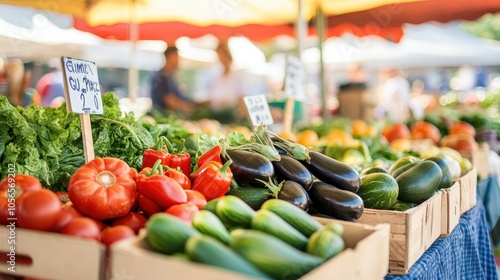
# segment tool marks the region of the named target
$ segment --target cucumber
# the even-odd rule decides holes
[[[440,183],[438,187],[438,189],[450,188],[453,184],[453,180],[452,176],[448,163],[444,157],[437,155],[424,159],[427,160],[432,161],[439,165],[441,169],[442,175]]]
[[[396,180],[399,187],[399,192],[398,199],[401,200],[418,204],[428,199],[433,196],[439,185],[441,180],[441,169],[434,161],[423,161],[402,173]]]
[[[391,208],[390,210],[399,211],[403,212],[416,206],[417,206],[417,204],[408,202],[401,201],[397,201]]]
[[[389,209],[396,201],[398,196],[399,190],[398,185],[396,181],[391,175],[383,173],[371,173],[373,174],[368,174],[361,177],[361,184],[360,188],[357,193],[363,200],[365,208],[380,209]]]
[[[413,162],[418,162],[422,160],[418,158],[413,156],[405,156],[395,161],[390,167],[388,171],[390,172],[388,173],[392,175],[392,174],[396,169],[400,168],[400,167]]]
[[[261,209],[265,209],[270,211],[277,215],[297,230],[303,234],[307,237],[311,236],[314,232],[322,228],[322,225],[317,221],[313,219],[310,215],[294,205],[288,202],[278,199],[270,199],[262,205]]]
[[[256,187],[249,187],[251,186],[244,187],[232,186],[226,195],[232,195],[240,198],[246,203],[254,210],[260,209],[262,204],[269,199],[274,195],[266,188]]]
[[[251,228],[257,230],[267,233],[276,237],[280,239],[290,245],[302,251],[304,251],[306,247],[309,239],[277,215],[270,211],[265,209],[260,209],[257,213],[252,220]]]
[[[345,249],[345,244],[343,238],[338,234],[334,231],[326,227],[314,233],[310,238],[308,243],[306,252],[313,255],[320,257],[326,260],[333,257]]]
[[[147,236],[146,238],[150,246],[156,251],[169,255],[175,253],[184,252],[185,244],[189,237],[200,233],[175,216],[165,213],[156,213],[150,217],[146,225]]]
[[[216,215],[211,212],[207,210],[200,210],[199,212],[195,213],[193,217],[192,222],[193,227],[201,233],[211,236],[228,245],[230,244],[231,240],[230,234],[226,228]]]
[[[342,236],[344,235],[344,228],[341,224],[332,222],[334,223],[330,223],[326,225],[325,225],[323,229],[327,229],[334,232],[339,235]]]
[[[296,279],[307,273],[323,263],[323,259],[319,257],[308,254],[295,248],[275,237],[255,230],[239,230],[231,233],[233,240],[231,248],[241,256],[260,270],[269,275],[275,279]]]
[[[186,246],[186,252],[192,261],[219,267],[225,269],[261,279],[271,279],[270,277],[262,272],[231,249],[212,237],[204,235],[195,235],[188,239]]]
[[[234,196],[224,196],[217,202],[216,209],[216,214],[219,219],[226,225],[235,226],[240,226],[244,228],[251,228],[251,222],[256,213],[251,207],[238,197]]]

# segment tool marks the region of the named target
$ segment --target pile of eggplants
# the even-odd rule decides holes
[[[272,191],[274,197],[290,202],[313,215],[319,215],[349,221],[355,221],[362,215],[364,208],[363,200],[356,194],[361,183],[359,174],[355,168],[316,151],[310,151],[298,143],[282,138],[261,126],[255,132],[258,143],[266,145],[272,145],[280,155],[279,160],[276,156],[271,159],[257,152],[240,150],[236,147],[226,151],[221,157],[224,163],[230,158],[233,162],[230,166],[235,181],[240,188],[253,187],[259,187],[264,192]]]

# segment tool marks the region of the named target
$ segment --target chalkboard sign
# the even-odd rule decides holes
[[[68,57],[62,57],[63,71],[66,86],[67,90],[66,91],[67,107],[68,111],[80,114],[103,114],[103,107],[100,86],[98,76],[97,67],[94,62]]]
[[[262,125],[268,125],[273,124],[273,120],[266,97],[265,95],[253,95],[251,96],[245,96],[244,101],[251,124],[255,127]]]

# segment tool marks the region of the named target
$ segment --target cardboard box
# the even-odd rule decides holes
[[[460,197],[461,192],[460,185],[457,180],[450,188],[444,189],[441,190],[442,194],[442,204],[441,213],[442,217],[441,226],[441,237],[448,236],[458,224],[460,219],[461,212],[460,203],[461,202]]]
[[[442,192],[438,192],[432,197],[419,205],[404,212],[385,210],[365,209],[363,214],[357,221],[357,223],[375,225],[383,223],[387,223],[391,225],[391,231],[389,257],[389,274],[398,275],[406,274],[411,267],[434,242],[441,234],[441,225],[442,217],[441,213],[442,207]]]
[[[475,166],[473,169],[462,176],[458,180],[460,187],[460,213],[462,214],[466,212],[475,206],[477,202],[477,170]]]
[[[1,262],[0,267],[0,273],[10,274],[11,275],[33,277],[45,279],[62,280],[81,280],[104,279],[104,273],[105,247],[101,244],[93,240],[88,240],[55,233],[36,231],[18,228],[12,231],[5,225],[0,228],[0,250],[3,258],[11,250],[10,246],[15,246],[15,272],[9,270],[10,265],[5,262]],[[8,240],[9,235],[15,236],[15,243],[8,244]],[[21,260],[27,257],[31,258],[32,262],[27,264]]]
[[[161,254],[152,251],[147,243],[144,233],[136,238],[120,241],[112,246],[110,258],[110,280],[129,279],[146,279],[150,280],[157,279],[181,280],[192,279],[216,280],[225,279],[253,279],[253,278],[230,271],[211,266],[180,260]],[[389,236],[389,225],[370,226],[339,221],[344,226],[346,249],[342,252],[325,263],[302,277],[301,279],[330,279],[334,276],[337,279],[382,279],[386,274],[388,266]],[[324,224],[333,220],[317,218]]]
[[[470,156],[466,156],[471,162],[476,169],[477,173],[477,175],[482,179],[486,179],[489,175],[489,145],[486,143],[478,143],[478,149],[471,154]]]

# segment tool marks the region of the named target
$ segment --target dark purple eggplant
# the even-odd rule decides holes
[[[275,173],[278,181],[289,180],[294,181],[298,183],[307,191],[311,188],[313,181],[313,177],[310,171],[300,162],[294,158],[290,156],[286,155],[281,155],[281,160],[272,162],[274,167]]]
[[[274,168],[272,162],[264,156],[258,153],[241,150],[227,150],[226,152],[228,157],[233,161],[230,167],[233,177],[239,186],[265,187],[265,184],[258,180],[268,182],[270,178],[274,178]],[[229,159],[224,154],[221,158],[224,163]]]
[[[312,174],[318,179],[324,182],[335,186],[341,189],[356,193],[359,189],[361,182],[359,174],[357,170],[349,165],[334,159],[319,152],[313,151],[309,151],[310,158],[311,158],[309,162],[305,161],[301,161]]]
[[[308,193],[304,189],[300,184],[294,181],[286,180],[279,184],[280,188],[277,194],[277,198],[291,203],[295,205],[303,210],[307,212],[311,203]]]
[[[315,180],[312,187],[309,191],[310,198],[314,207],[319,213],[338,219],[348,221],[354,221],[360,218],[364,210],[364,204],[362,199],[356,194],[352,192],[340,189],[334,186],[318,180]]]

